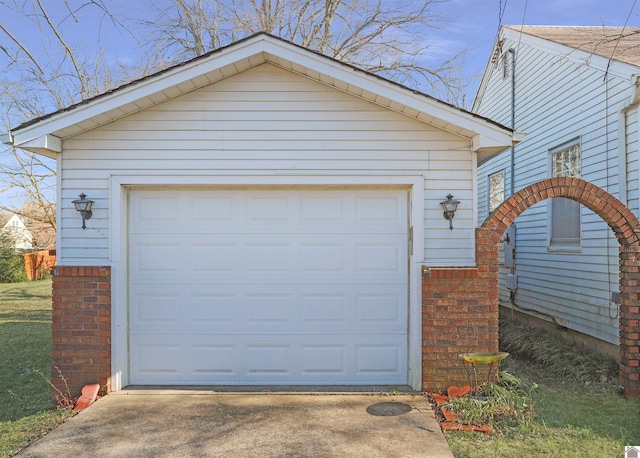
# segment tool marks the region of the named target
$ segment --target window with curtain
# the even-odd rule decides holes
[[[578,202],[564,198],[552,198],[550,202],[550,248],[555,248],[578,249],[581,245],[581,216],[580,205]],[[552,177],[581,177],[581,148],[579,143],[575,143],[570,146],[551,151],[551,173]]]

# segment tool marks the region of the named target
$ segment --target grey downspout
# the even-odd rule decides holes
[[[515,49],[511,47],[508,51],[511,56],[511,128],[515,133],[515,95],[516,97],[515,89],[516,77],[515,73],[516,69],[515,54]],[[515,144],[512,144],[510,151],[510,197],[515,193]],[[509,248],[512,252],[511,268],[510,269],[511,274],[514,274],[516,270],[516,256],[515,247],[510,244],[514,242],[509,242],[510,247]],[[515,301],[515,289],[509,289],[509,302],[511,303],[511,307],[512,319],[513,317],[513,313],[516,306]],[[513,225],[512,223],[514,236],[515,236],[516,230],[515,222]]]
[[[515,133],[515,72],[516,68],[515,57],[515,49],[511,47],[508,51],[511,55],[511,128]],[[514,194],[514,181],[515,183],[514,175],[515,145],[512,145],[510,152],[510,196]]]

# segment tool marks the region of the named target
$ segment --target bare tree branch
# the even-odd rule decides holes
[[[452,58],[436,64],[435,54],[427,38],[429,30],[442,28],[446,20],[435,13],[434,6],[447,0],[402,1],[398,0],[210,0],[170,0],[171,7],[160,10],[156,20],[143,22],[152,31],[151,46],[175,63],[197,56],[242,37],[261,31],[273,34],[326,55],[419,89],[426,89],[453,103],[463,91],[466,81],[458,78],[463,51]],[[204,39],[205,32],[209,34],[209,40]]]
[[[30,33],[38,35],[41,43],[36,40],[29,40],[32,50],[19,41],[6,27],[1,26],[4,35],[0,32],[1,59],[8,58],[11,71],[4,73],[0,80],[0,130],[8,129],[25,120],[58,110],[119,85],[132,75],[141,76],[145,71],[157,69],[149,65],[140,65],[131,69],[120,65],[108,63],[103,52],[85,54],[64,37],[65,21],[80,22],[84,16],[79,12],[85,8],[98,8],[106,19],[111,20],[119,29],[123,27],[108,10],[102,0],[63,0],[64,8],[52,9],[47,2],[40,0],[20,0],[0,1],[0,17],[5,17],[4,12],[19,15],[30,24]],[[23,216],[34,227],[50,232],[55,231],[56,224],[55,215],[55,161],[32,153],[0,144],[0,211],[6,211]],[[155,64],[161,60],[151,56]]]
[[[37,61],[29,51],[14,35],[9,32],[9,30],[4,27],[2,23],[0,23],[0,29],[17,45],[26,53],[33,63],[40,71],[42,74],[44,71],[40,66]],[[2,50],[9,55],[7,51],[3,47]]]

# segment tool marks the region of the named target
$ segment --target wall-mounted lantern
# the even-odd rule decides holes
[[[92,206],[94,201],[85,198],[88,197],[83,193],[79,195],[80,199],[72,200],[76,210],[81,214],[82,220],[82,229],[86,229],[85,221],[90,219],[92,215]]]
[[[443,209],[443,215],[445,219],[449,221],[450,229],[451,230],[453,229],[452,222],[459,203],[461,202],[453,199],[453,195],[448,194],[446,200],[440,203]]]

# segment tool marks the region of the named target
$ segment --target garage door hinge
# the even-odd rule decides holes
[[[409,254],[412,255],[413,255],[413,226],[409,227],[408,236]]]

